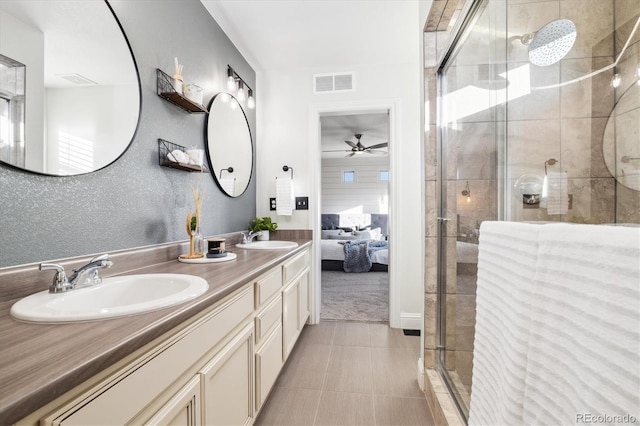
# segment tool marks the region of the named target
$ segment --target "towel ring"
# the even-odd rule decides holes
[[[289,167],[291,166],[284,165],[282,169],[286,172],[290,170],[291,172],[291,180],[293,180],[293,167]]]
[[[224,168],[220,170],[220,179],[222,179],[222,173],[223,171],[227,171],[229,173],[233,173],[234,171],[233,167],[229,167],[225,169]]]

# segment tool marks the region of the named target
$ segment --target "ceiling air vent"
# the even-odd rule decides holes
[[[339,92],[350,91],[354,90],[354,73],[341,73],[339,74],[322,74],[314,75],[314,94]]]

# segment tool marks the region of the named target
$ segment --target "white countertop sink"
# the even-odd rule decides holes
[[[50,323],[98,320],[146,312],[182,303],[202,295],[208,288],[208,282],[201,277],[183,274],[141,274],[103,278],[102,283],[61,293],[49,293],[48,290],[33,294],[18,301],[11,308],[11,315],[16,319],[25,321]]]
[[[254,241],[250,243],[246,244],[236,244],[236,247],[246,249],[266,250],[273,249],[290,249],[298,247],[298,243],[289,241],[269,240],[264,241]]]

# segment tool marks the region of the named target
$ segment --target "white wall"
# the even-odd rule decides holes
[[[364,110],[370,105],[393,104],[390,146],[391,198],[397,200],[390,214],[391,245],[397,249],[391,253],[392,303],[398,306],[397,312],[392,312],[391,325],[397,327],[421,328],[423,305],[423,244],[422,169],[421,86],[422,70],[420,53],[422,34],[417,2],[398,2],[406,16],[407,27],[397,29],[404,33],[404,43],[397,48],[406,52],[406,61],[402,63],[371,65],[343,68],[295,69],[295,58],[291,58],[291,70],[286,72],[264,70],[257,72],[258,101],[257,112],[257,201],[256,212],[258,216],[269,215],[269,197],[275,197],[275,177],[287,175],[281,168],[286,164],[295,168],[294,187],[297,196],[309,195],[311,205],[309,211],[295,211],[291,217],[272,216],[281,229],[319,229],[319,212],[314,204],[319,198],[320,175],[319,117],[315,118],[314,111],[344,110],[350,108]],[[313,74],[354,71],[356,80],[356,90],[351,92],[314,95],[312,90]],[[318,129],[318,134],[310,134],[311,129]]]
[[[87,87],[51,88],[46,90],[46,109],[48,113],[46,127],[46,151],[47,172],[55,174],[81,173],[104,167],[118,157],[126,148],[135,129],[136,123],[135,116],[131,116],[128,106],[137,104],[137,89],[125,86],[85,86]],[[80,151],[78,158],[86,160],[87,171],[80,165],[68,168],[59,163],[61,143],[72,143]]]
[[[379,181],[379,171],[384,170],[389,170],[389,158],[385,156],[359,161],[348,158],[342,159],[322,159],[321,213],[388,213],[388,191],[389,181]],[[343,182],[343,172],[347,170],[355,171],[356,182]]]

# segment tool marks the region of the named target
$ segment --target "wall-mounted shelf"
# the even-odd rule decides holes
[[[157,94],[162,98],[176,105],[190,113],[208,113],[204,106],[196,103],[187,98],[181,94],[175,91],[173,78],[161,70],[157,68]]]
[[[171,161],[170,159],[172,151],[178,150],[185,152],[186,148],[182,146],[162,139],[158,139],[159,164],[162,166],[191,172],[201,172],[208,173],[207,167],[193,164],[182,163],[177,161]]]

